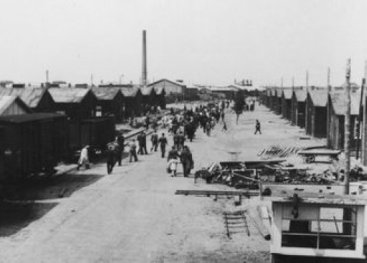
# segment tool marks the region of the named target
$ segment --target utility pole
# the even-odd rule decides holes
[[[309,85],[309,73],[307,69],[306,74],[306,87],[310,86]]]
[[[281,77],[281,86],[283,89],[283,77]]]
[[[362,113],[363,111],[362,118],[362,134],[361,138],[362,142],[361,147],[361,161],[362,165],[366,165],[367,163],[367,149],[366,147],[367,143],[367,139],[365,135],[366,135],[367,131],[367,125],[366,106],[367,108],[366,101],[366,94],[365,91],[362,100]],[[367,77],[367,61],[365,61],[365,67],[364,78],[366,81]],[[366,87],[361,87],[364,88]]]
[[[346,72],[346,81],[345,85],[346,99],[346,104],[347,104],[345,116],[344,139],[345,161],[345,175],[344,182],[345,186],[344,190],[344,194],[347,195],[349,194],[349,186],[350,164],[350,125],[351,103],[350,85],[351,65],[351,60],[350,57],[347,61]]]
[[[356,159],[358,160],[360,155],[359,154],[360,149],[360,145],[362,141],[361,130],[361,125],[363,113],[363,104],[364,90],[366,82],[366,78],[362,78],[361,91],[359,109],[358,122],[356,131],[357,135],[356,155]]]
[[[292,79],[292,87],[294,87],[295,80],[293,76]]]
[[[46,70],[46,83],[49,83],[49,72],[50,71]]]
[[[330,76],[331,72],[330,71],[330,67],[328,67],[327,72],[327,87],[330,93],[331,89]]]
[[[94,83],[93,78],[93,74],[91,74],[91,87],[93,87],[93,81]]]

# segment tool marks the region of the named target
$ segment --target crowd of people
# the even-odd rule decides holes
[[[227,126],[225,120],[225,109],[230,107],[229,101],[222,101],[218,103],[210,103],[206,105],[200,105],[190,109],[185,108],[179,112],[171,108],[170,113],[162,117],[161,122],[161,129],[167,132],[168,136],[171,136],[173,142],[167,156],[167,172],[173,177],[177,175],[177,170],[178,164],[182,164],[183,177],[188,177],[194,166],[194,161],[191,151],[186,142],[194,140],[197,129],[201,128],[206,135],[210,137],[212,129],[220,122],[223,126],[222,131],[227,131]],[[164,131],[159,135],[157,131],[158,123],[155,119],[152,120],[147,116],[145,120],[145,131],[139,133],[136,139],[132,139],[128,144],[129,162],[138,162],[138,155],[148,155],[147,140],[148,131],[152,130],[150,137],[150,153],[160,151],[161,158],[166,158],[166,149],[169,141]],[[109,143],[106,148],[106,155],[107,173],[111,174],[116,162],[120,167],[125,147],[125,137],[121,134],[116,137],[114,141]],[[84,165],[87,169],[89,168],[88,145],[82,149],[78,165],[78,169]],[[255,130],[255,134],[261,133],[261,127],[260,122],[256,119]]]
[[[187,143],[194,140],[196,131],[199,127],[203,129],[204,133],[210,136],[212,130],[217,123],[221,121],[224,123],[224,109],[229,107],[229,103],[224,101],[220,103],[212,103],[205,106],[201,105],[190,109],[185,108],[180,111],[171,109],[169,114],[162,117],[161,122],[162,131],[167,131],[168,136],[172,138],[172,145],[167,155],[167,171],[172,177],[177,175],[177,167],[181,163],[184,177],[188,177],[191,171],[194,167],[194,162],[192,153]],[[129,162],[136,162],[139,160],[138,155],[145,155],[149,154],[147,144],[150,140],[150,152],[152,153],[160,151],[160,157],[166,159],[166,151],[168,143],[168,139],[165,132],[163,132],[159,135],[157,131],[158,125],[157,121],[151,121],[147,115],[145,122],[145,126],[146,130],[138,134],[137,138],[131,140],[128,144]],[[125,139],[122,135],[118,135],[115,140],[107,145],[106,155],[107,173],[111,173],[115,164],[121,165],[121,161],[124,151]],[[149,140],[147,137],[149,130],[152,130]]]

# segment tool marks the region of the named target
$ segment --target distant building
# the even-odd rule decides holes
[[[223,95],[225,99],[230,99],[230,100],[234,99],[236,93],[239,89],[237,88],[232,85],[230,86],[208,86],[207,88],[212,94],[216,94],[218,95],[222,94]]]
[[[186,86],[186,85],[181,82],[177,82],[166,79],[162,79],[147,85],[156,89],[157,87],[165,89],[166,95],[177,94],[182,94],[185,92]]]

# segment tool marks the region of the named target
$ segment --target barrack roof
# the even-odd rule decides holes
[[[147,96],[151,95],[153,91],[155,92],[154,88],[151,86],[147,86],[149,87],[141,87],[140,90],[143,96]]]
[[[135,87],[123,87],[119,88],[122,93],[125,97],[135,97],[139,91],[139,88]]]
[[[40,101],[44,95],[46,91],[46,89],[42,88],[36,88],[32,87],[34,88],[0,88],[0,95],[17,96],[19,96],[21,99],[28,107],[33,108],[37,107]]]
[[[307,93],[306,90],[302,89],[295,89],[294,92],[296,99],[299,102],[305,102],[307,97]]]
[[[119,93],[122,94],[120,90],[121,89],[105,87],[101,88],[95,87],[96,88],[92,88],[92,90],[94,94],[97,98],[99,100],[113,100]]]
[[[157,95],[161,95],[165,92],[164,87],[159,86],[155,86],[154,89]]]
[[[284,98],[287,99],[291,99],[292,98],[293,90],[291,89],[283,89]]]
[[[10,96],[4,95],[6,96],[0,96],[0,115],[2,115],[8,108],[17,98],[16,96]]]
[[[57,103],[80,103],[90,91],[90,89],[84,88],[77,88],[73,87],[73,88],[64,87],[60,88],[49,88],[48,90],[52,97],[56,104]]]
[[[328,91],[326,88],[320,89],[315,88],[314,90],[309,89],[309,94],[314,106],[319,107],[326,107],[328,99]]]
[[[330,93],[331,104],[336,115],[345,115],[347,107],[346,96],[345,90],[341,90],[339,91],[334,91]],[[351,92],[351,115],[359,115],[360,97],[360,92],[356,91],[357,92]]]

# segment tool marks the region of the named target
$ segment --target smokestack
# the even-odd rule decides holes
[[[141,84],[144,86],[148,85],[147,84],[147,65],[146,48],[146,30],[143,30],[143,40],[142,60],[142,75]]]

